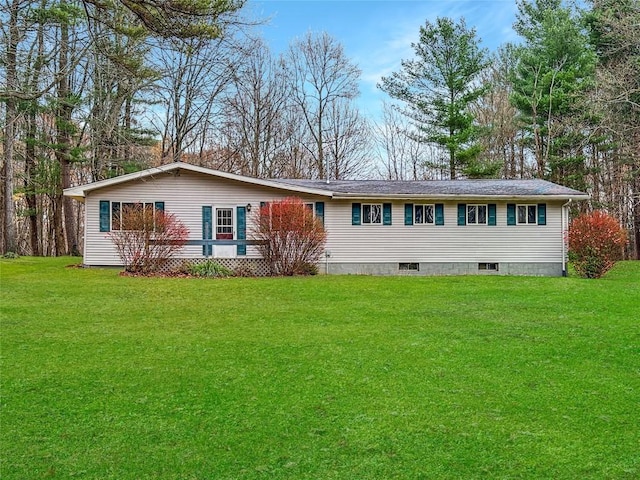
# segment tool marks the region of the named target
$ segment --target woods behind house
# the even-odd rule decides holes
[[[424,23],[413,42],[414,58],[404,59],[400,70],[380,79],[380,88],[390,95],[380,118],[367,118],[357,107],[361,69],[348,57],[338,39],[317,31],[292,40],[288,50],[276,56],[253,30],[258,21],[248,17],[242,1],[148,1],[6,0],[0,7],[2,71],[2,252],[38,255],[76,254],[82,247],[82,213],[78,205],[61,194],[64,188],[176,161],[262,178],[385,178],[390,180],[481,178],[542,178],[590,193],[591,201],[583,208],[606,210],[623,224],[630,239],[627,255],[636,259],[640,253],[640,28],[639,0],[591,0],[578,9],[560,0],[519,0],[515,29],[520,41],[488,52],[472,26],[474,20],[441,18]]]

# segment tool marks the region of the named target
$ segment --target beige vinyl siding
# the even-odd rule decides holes
[[[202,240],[202,206],[229,207],[252,205],[252,211],[247,213],[247,237],[249,239],[253,216],[259,211],[261,201],[273,201],[291,196],[291,194],[266,187],[260,187],[208,176],[201,174],[182,170],[178,173],[163,173],[150,179],[138,180],[90,192],[85,199],[86,213],[84,263],[88,265],[121,265],[108,232],[99,232],[99,201],[104,200],[120,202],[150,202],[161,201],[165,202],[165,212],[174,214],[189,228],[189,240]],[[202,246],[185,246],[178,256],[180,258],[202,258]],[[257,257],[258,253],[254,247],[248,246],[246,258]],[[304,201],[326,201],[322,197],[314,198],[302,196]]]
[[[507,202],[489,202],[497,205],[497,226],[473,225],[457,226],[457,202],[444,202],[445,225],[404,225],[404,202],[393,202],[392,207],[392,225],[351,225],[352,201],[333,201],[326,206],[325,223],[328,233],[327,249],[331,251],[330,263],[388,262],[562,262],[561,204],[547,202],[547,226],[527,225],[507,226]],[[409,200],[405,203],[444,203],[436,200]],[[361,203],[384,203],[380,201],[357,201]],[[529,203],[544,203],[538,201]]]

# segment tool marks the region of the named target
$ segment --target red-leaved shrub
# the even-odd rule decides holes
[[[599,278],[612,268],[616,261],[622,259],[623,249],[627,242],[626,233],[617,220],[609,215],[601,211],[595,211],[588,214],[584,214],[574,219],[569,228],[568,236],[569,244],[569,258],[573,263],[577,273],[584,278]]]
[[[134,204],[123,208],[121,218],[121,229],[112,231],[109,235],[127,272],[146,274],[159,271],[165,263],[182,249],[188,239],[189,232],[185,225],[172,214],[153,208],[144,208],[142,204]]]
[[[317,264],[323,254],[326,235],[324,228],[320,219],[314,216],[313,209],[298,198],[287,198],[280,201],[272,202],[261,207],[257,215],[252,232],[252,236],[259,241],[257,248],[270,267],[271,274],[288,276],[296,274],[308,274],[317,272]]]

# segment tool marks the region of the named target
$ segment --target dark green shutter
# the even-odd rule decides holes
[[[246,240],[246,207],[242,206],[238,206],[236,214],[237,230],[237,240]],[[246,244],[237,244],[237,255],[246,255]]]
[[[110,201],[99,201],[99,232],[110,232]]]
[[[321,222],[324,227],[324,202],[316,202],[315,205],[315,212],[316,218],[320,219]]]
[[[497,207],[496,209],[496,204],[488,204],[488,225],[492,226],[496,226],[496,213]]]
[[[404,224],[407,225],[413,225],[413,204],[405,204],[404,209]]]
[[[164,212],[165,208],[165,202],[162,202],[158,201],[160,202],[155,202],[155,209]]]
[[[391,225],[392,223],[392,204],[390,203],[383,203],[383,224],[386,225]]]
[[[361,223],[361,204],[359,203],[352,203],[352,225],[360,225]]]
[[[466,204],[458,204],[458,225],[466,225]]]
[[[546,225],[546,204],[542,203],[544,204],[538,204],[538,225]]]
[[[440,204],[435,204],[435,225],[444,225],[444,204],[438,203]]]
[[[212,240],[212,234],[213,230],[212,221],[212,206],[202,206],[202,240]],[[203,256],[212,256],[213,252],[213,245],[203,245]]]
[[[514,204],[507,204],[507,225],[516,225],[516,205]]]

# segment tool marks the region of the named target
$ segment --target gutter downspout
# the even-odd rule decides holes
[[[567,254],[566,250],[568,238],[565,237],[568,235],[568,222],[569,218],[568,207],[572,202],[572,199],[569,199],[566,203],[562,205],[561,210],[561,225],[562,247],[562,277],[568,277],[567,264]]]

